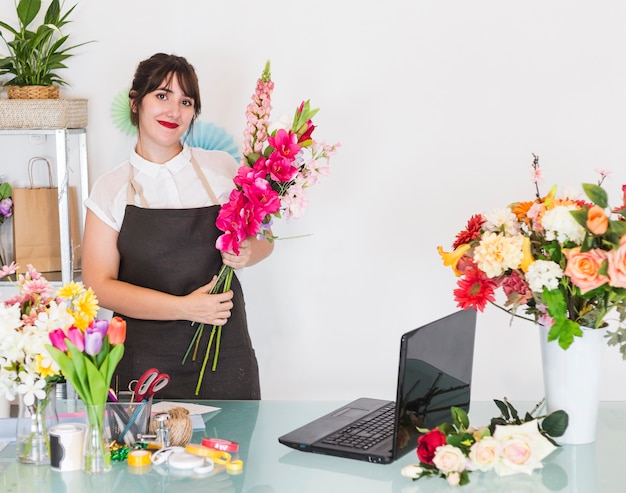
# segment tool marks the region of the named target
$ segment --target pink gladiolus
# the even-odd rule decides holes
[[[279,129],[274,136],[267,139],[269,143],[281,156],[293,159],[301,149],[301,146],[297,143],[298,139],[296,135],[283,129]]]
[[[65,334],[61,328],[53,330],[49,334],[49,338],[53,346],[61,351],[66,352],[67,348],[65,341]]]
[[[78,350],[82,352],[84,349],[84,335],[82,331],[76,327],[74,325],[68,329],[67,337]]]
[[[298,174],[298,168],[292,165],[293,159],[287,158],[276,152],[274,152],[269,157],[267,161],[269,174],[274,181],[288,183]]]

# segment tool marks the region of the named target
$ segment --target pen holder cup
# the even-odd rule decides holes
[[[133,445],[137,440],[137,434],[147,434],[149,430],[151,414],[152,397],[145,401],[135,402],[131,402],[130,397],[126,397],[122,395],[118,402],[107,402],[106,407],[106,411],[109,417],[110,435],[112,440],[115,440],[121,444]]]

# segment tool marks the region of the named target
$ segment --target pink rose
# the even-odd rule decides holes
[[[601,286],[610,280],[607,276],[599,274],[599,270],[603,263],[607,258],[607,252],[600,249],[593,249],[586,252],[581,252],[581,247],[575,247],[575,248],[563,250],[567,259],[567,264],[564,275],[569,276],[573,284],[579,287],[582,294]]]
[[[586,224],[589,231],[595,235],[603,235],[607,230],[609,221],[604,209],[597,205],[594,205],[589,209]]]
[[[608,272],[610,285],[615,287],[626,288],[626,236],[621,239],[619,249],[608,252]]]

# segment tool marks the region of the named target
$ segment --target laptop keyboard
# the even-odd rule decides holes
[[[326,444],[343,446],[358,449],[366,450],[377,444],[383,440],[393,435],[395,414],[395,404],[391,403],[376,412],[372,413],[323,439],[322,443]]]

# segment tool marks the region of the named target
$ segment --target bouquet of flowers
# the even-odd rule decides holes
[[[464,410],[456,407],[451,407],[452,423],[444,423],[431,430],[419,429],[423,434],[418,439],[417,453],[419,464],[405,466],[400,473],[414,480],[429,476],[444,477],[450,485],[463,485],[469,483],[469,473],[473,471],[495,471],[500,477],[521,473],[531,474],[534,469],[543,467],[542,460],[557,448],[552,438],[560,436],[565,432],[568,424],[568,415],[563,411],[556,411],[546,416],[533,418],[534,409],[522,419],[515,408],[506,400],[494,400],[502,415],[491,419],[490,425],[477,428],[470,427],[468,417]]]
[[[532,168],[536,190],[535,200],[515,202],[502,209],[472,216],[463,230],[457,234],[450,253],[439,246],[438,250],[446,266],[450,266],[459,278],[454,294],[459,307],[482,311],[490,303],[516,316],[537,322],[549,328],[548,341],[556,341],[566,350],[582,332],[581,327],[598,328],[606,326],[608,316],[614,309],[621,324],[616,330],[608,333],[608,345],[618,345],[622,356],[626,360],[626,330],[623,326],[626,316],[626,187],[622,187],[625,203],[618,208],[610,208],[606,191],[601,186],[607,174],[601,170],[598,184],[582,184],[587,198],[557,194],[556,185],[543,197],[539,192],[538,181],[541,174],[538,157],[534,156]],[[496,303],[495,293],[500,287],[507,298],[502,306]],[[521,306],[528,318],[516,313]]]
[[[268,61],[246,111],[247,124],[241,165],[234,180],[235,187],[230,194],[228,202],[222,205],[215,225],[224,232],[217,240],[216,247],[221,251],[233,251],[238,254],[240,243],[250,236],[264,237],[271,241],[277,238],[270,232],[273,218],[300,218],[307,206],[305,191],[316,183],[320,174],[328,174],[328,162],[338,146],[315,141],[312,136],[315,127],[311,121],[319,109],[311,109],[310,101],[302,102],[297,108],[292,120],[282,125],[280,121],[274,126],[270,127],[271,96],[274,86],[270,73],[270,65]],[[198,395],[214,339],[215,345],[212,368],[215,372],[218,360],[221,332],[221,326],[213,326],[195,391]],[[225,292],[230,289],[233,273],[232,267],[222,265],[212,293]],[[183,365],[190,352],[194,348],[192,360],[196,358],[197,345],[205,325],[200,324],[183,359]]]

